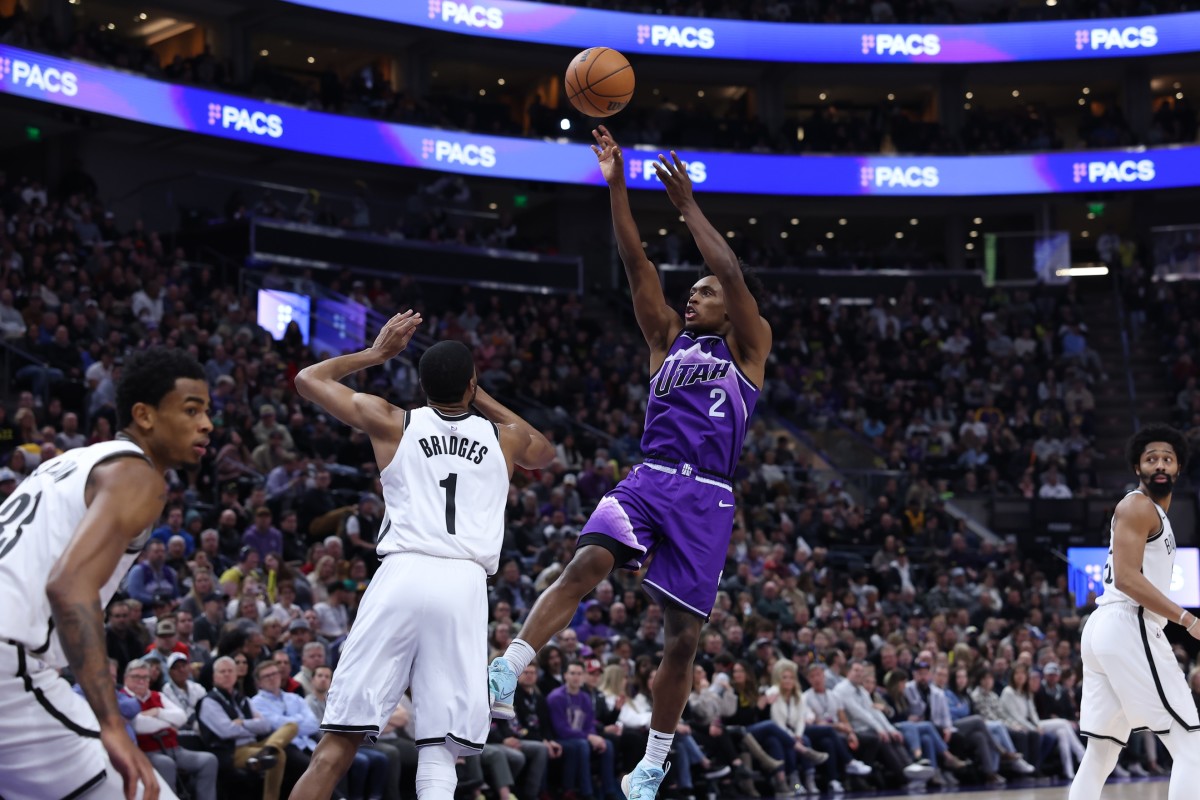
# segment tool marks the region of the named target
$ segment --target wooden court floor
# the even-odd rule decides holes
[[[975,788],[907,794],[846,794],[845,799],[894,797],[909,798],[927,797],[931,800],[983,800],[990,797],[999,800],[1067,800],[1069,784],[1061,781],[1052,785],[1024,784],[999,788]],[[1166,800],[1168,791],[1168,777],[1142,779],[1115,779],[1105,785],[1101,800]],[[1195,796],[1200,799],[1200,790]]]

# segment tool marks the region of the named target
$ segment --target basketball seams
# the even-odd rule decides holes
[[[632,69],[631,64],[626,65],[611,73],[607,76],[601,79],[595,85],[587,87],[589,93],[598,97],[611,98],[630,97],[633,92],[629,91],[618,94],[607,94],[595,91],[595,87],[603,84],[604,82],[626,70]]]
[[[569,101],[579,94],[581,90],[578,84],[577,72],[577,68],[572,64],[572,68],[565,77],[565,82],[567,86],[568,97]]]
[[[604,47],[599,48],[595,48],[596,52],[595,56],[590,59],[584,76],[585,84],[582,91],[586,91],[591,88],[590,71],[600,59],[610,48]]]

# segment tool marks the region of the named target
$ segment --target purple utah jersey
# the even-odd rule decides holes
[[[717,335],[700,335],[684,330],[678,334],[661,367],[651,380],[641,447],[645,456],[680,461],[719,475],[732,476],[740,456],[750,417],[760,391],[737,367],[725,339]]]

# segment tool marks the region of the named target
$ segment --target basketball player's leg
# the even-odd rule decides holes
[[[1171,774],[1167,800],[1184,800],[1196,797],[1197,788],[1200,784],[1200,731],[1189,731],[1178,722],[1173,720],[1169,732],[1160,737],[1172,757]]]
[[[611,573],[615,565],[615,556],[609,549],[594,542],[586,543],[581,539],[575,554],[562,573],[547,590],[540,595],[522,626],[519,638],[536,654],[553,636],[566,627],[578,609],[580,601]],[[528,661],[518,670],[514,665],[514,672],[522,672]]]
[[[645,756],[623,782],[622,787],[640,797],[653,797],[664,777],[664,768],[682,712],[690,694],[693,664],[702,623],[708,616],[715,601],[733,523],[732,491],[726,486],[679,477],[673,484],[671,502],[664,506],[659,522],[661,538],[656,547],[654,558],[643,580],[643,589],[663,608],[666,625],[664,654],[653,685],[654,701]]]
[[[652,689],[654,699],[651,722],[651,728],[657,731],[674,732],[689,698],[692,686],[693,666],[703,619],[693,612],[672,603],[664,607],[665,637],[663,657],[658,668]]]
[[[455,766],[456,756],[445,745],[422,747],[419,752],[415,783],[418,800],[453,800],[458,781]]]
[[[1068,800],[1099,800],[1104,785],[1116,765],[1123,747],[1120,743],[1107,738],[1089,737],[1084,755],[1071,785]]]
[[[365,733],[353,733],[325,731],[313,753],[308,767],[291,792],[290,800],[324,800],[331,796],[339,780],[349,770],[360,745],[365,737]]]
[[[1133,696],[1127,688],[1124,697],[1110,677],[1110,671],[1126,675],[1130,669],[1146,674],[1121,682],[1148,681],[1150,677],[1141,661],[1124,654],[1121,662],[1114,651],[1122,641],[1137,636],[1132,615],[1102,609],[1093,614],[1086,625],[1081,638],[1081,655],[1083,663],[1080,733],[1088,739],[1086,750],[1072,781],[1068,800],[1099,800],[1103,786],[1113,770],[1123,747],[1127,744],[1132,727],[1125,709],[1125,701],[1134,704],[1147,702],[1150,698],[1144,695]]]
[[[637,469],[601,500],[585,525],[574,556],[563,572],[539,598],[503,657],[511,669],[511,675],[494,660],[489,681],[504,685],[493,689],[493,713],[511,719],[510,685],[515,688],[516,678],[550,639],[568,624],[578,608],[579,602],[618,566],[638,567],[655,538],[656,521],[655,504],[669,509],[671,502],[670,493],[665,493],[662,479],[672,477],[651,470]]]
[[[327,705],[321,728],[324,733],[304,774],[293,789],[291,796],[294,800],[326,800],[349,768],[364,736],[377,736],[411,683],[414,660],[418,654],[425,596],[423,589],[429,581],[426,564],[416,563],[406,553],[385,557],[361,602],[358,614],[344,645],[330,688]]]

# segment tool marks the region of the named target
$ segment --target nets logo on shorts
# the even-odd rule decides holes
[[[628,163],[630,180],[645,181],[660,181],[654,167],[656,161],[652,159],[630,159]],[[696,184],[704,183],[707,179],[707,165],[703,162],[697,161],[685,162],[685,167],[692,182]]]
[[[1139,27],[1132,26],[1121,29],[1115,27],[1105,28],[1079,29],[1075,31],[1075,50],[1089,49],[1093,50],[1130,49],[1148,49],[1157,46],[1159,40],[1156,27],[1148,25]]]
[[[283,136],[283,120],[279,115],[266,113],[261,111],[254,111],[236,106],[214,103],[209,103],[207,109],[207,121],[210,126],[219,125],[223,128],[277,139]]]
[[[61,94],[67,97],[74,97],[78,92],[78,79],[75,73],[68,70],[61,70],[55,67],[46,67],[20,59],[4,57],[0,59],[0,81],[8,80],[15,86],[37,89],[50,94]]]
[[[711,28],[705,27],[665,25],[657,24],[639,24],[637,28],[637,44],[644,44],[648,41],[653,47],[693,49],[698,48],[708,50],[715,47],[715,33]]]
[[[940,179],[937,167],[931,166],[880,166],[876,167],[864,166],[860,168],[860,183],[861,187],[892,188],[898,187],[909,188],[933,188],[939,185]]]
[[[489,169],[495,166],[497,161],[495,148],[489,145],[463,144],[447,140],[427,138],[422,140],[422,159],[427,160],[432,157],[435,161]]]
[[[489,28],[493,30],[500,30],[504,23],[502,9],[482,5],[456,2],[455,0],[428,0],[428,18],[433,19],[439,19],[443,22],[456,25],[465,25],[475,28]]]
[[[1072,179],[1074,183],[1102,184],[1113,183],[1137,183],[1153,181],[1157,175],[1154,161],[1148,158],[1140,160],[1075,162],[1072,166]]]
[[[861,48],[863,54],[871,54],[892,56],[897,55],[911,56],[916,55],[935,56],[939,54],[941,49],[940,38],[937,34],[912,34],[908,35],[883,33],[863,34],[861,38]]]

